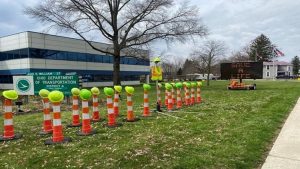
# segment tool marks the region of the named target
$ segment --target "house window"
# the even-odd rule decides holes
[[[267,65],[267,70],[269,70],[269,65]]]
[[[270,72],[267,72],[266,76],[267,75],[268,78],[270,76]]]

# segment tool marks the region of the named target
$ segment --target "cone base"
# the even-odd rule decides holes
[[[140,120],[140,118],[136,118],[138,117],[135,118],[131,120],[126,119],[128,118],[123,119],[124,122],[135,122]]]
[[[22,134],[18,133],[15,133],[14,137],[8,138],[4,138],[1,134],[0,139],[0,141],[7,141],[14,140],[22,138]]]
[[[93,135],[97,133],[96,130],[92,129],[91,132],[87,133],[81,132],[83,131],[78,131],[76,134],[79,136],[86,136]]]
[[[78,124],[69,124],[66,126],[70,128],[75,127],[81,127],[83,125],[80,123]]]
[[[98,120],[91,119],[91,122],[96,123],[97,122],[101,122],[105,120],[106,119],[100,118],[102,119],[96,119]]]
[[[117,123],[114,125],[110,125],[107,123],[103,125],[104,127],[113,128],[119,127],[123,125],[122,123]]]
[[[40,135],[48,135],[53,133],[52,129],[51,131],[41,131],[37,134]]]
[[[45,145],[49,145],[62,144],[67,143],[72,141],[71,138],[67,137],[64,137],[64,140],[59,142],[53,142],[53,140],[52,139],[48,139],[45,141]]]

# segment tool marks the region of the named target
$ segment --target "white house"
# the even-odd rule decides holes
[[[293,76],[293,65],[287,62],[281,61],[275,61],[273,62],[263,62],[263,79],[270,79],[284,77],[289,78],[287,77]]]

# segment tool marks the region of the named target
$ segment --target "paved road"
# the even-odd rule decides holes
[[[265,162],[262,167],[262,169],[300,169],[300,98],[299,98],[294,108],[290,114],[284,125],[269,154]]]

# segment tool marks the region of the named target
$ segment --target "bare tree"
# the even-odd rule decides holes
[[[185,59],[179,56],[171,55],[165,55],[160,58],[162,58],[162,62],[163,70],[167,73],[174,78],[177,74],[178,70],[181,68],[183,68],[184,60]]]
[[[94,50],[114,56],[113,67],[113,80],[114,84],[120,84],[119,71],[120,73],[120,59],[121,53],[132,47],[143,47],[154,40],[161,39],[168,41],[178,40],[182,42],[186,41],[191,36],[202,36],[206,35],[206,28],[200,22],[198,9],[194,6],[190,6],[186,3],[176,5],[174,0],[46,0],[41,2],[36,7],[26,7],[25,13],[38,20],[45,23],[49,23],[53,25],[59,30],[72,32],[76,34],[89,44]],[[88,35],[92,34],[96,37],[103,37],[112,43],[113,48],[101,48],[94,45]]]
[[[191,55],[193,58],[197,59],[199,66],[204,66],[205,71],[206,69],[207,77],[207,86],[209,86],[210,79],[210,75],[212,68],[217,62],[218,58],[224,56],[225,54],[226,49],[224,43],[225,42],[213,40],[209,40],[205,42],[203,46],[199,47],[199,49],[194,50]]]
[[[231,55],[228,59],[229,61],[238,62],[246,61],[250,61],[250,47],[248,46],[246,46],[242,48],[238,51],[232,52]]]

